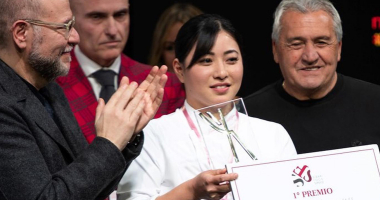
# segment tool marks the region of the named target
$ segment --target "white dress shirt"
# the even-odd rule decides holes
[[[103,68],[103,69],[107,70],[112,70],[117,74],[114,79],[115,83],[115,91],[118,87],[117,82],[120,68],[121,60],[121,56],[119,55],[112,64],[111,66],[107,67],[102,67],[93,61],[85,55],[81,51],[78,45],[76,45],[74,49],[74,52],[77,59],[85,75],[88,79],[91,85],[97,99],[99,99],[99,97],[100,91],[102,86],[96,80],[92,75],[95,72]]]

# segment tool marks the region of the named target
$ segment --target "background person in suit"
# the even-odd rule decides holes
[[[16,200],[33,199],[57,199],[66,200],[70,199],[81,200],[104,199],[114,190],[123,174],[133,159],[139,155],[143,144],[144,136],[141,131],[148,121],[152,119],[162,100],[163,94],[163,87],[167,79],[166,72],[167,68],[154,67],[146,79],[139,85],[134,82],[129,82],[128,78],[123,78],[118,89],[105,106],[104,100],[99,101],[96,114],[96,126],[97,136],[93,142],[89,145],[83,136],[61,88],[54,81],[56,77],[67,74],[70,67],[70,51],[79,41],[79,36],[73,26],[75,19],[71,12],[68,0],[38,0],[34,1],[16,0],[1,0],[0,5],[0,59],[0,193],[0,199]]]
[[[94,125],[95,117],[95,111],[101,89],[101,84],[95,77],[94,73],[101,69],[113,71],[114,75],[114,88],[118,87],[122,77],[127,76],[130,81],[135,81],[140,84],[149,73],[152,67],[138,62],[123,54],[122,52],[128,40],[130,24],[130,15],[129,0],[70,0],[71,7],[76,18],[75,26],[81,38],[81,42],[77,45],[72,53],[72,58],[71,67],[68,75],[57,79],[58,84],[63,88],[64,92],[68,99],[71,108],[88,142],[91,142],[96,136]],[[173,73],[167,73],[168,80],[165,86],[165,91],[163,101],[155,117],[160,117],[161,115],[171,113],[177,108],[183,105],[185,95],[182,84],[178,80]]]
[[[244,99],[247,111],[249,115],[277,122],[283,125],[290,135],[294,143],[298,153],[304,153],[335,149],[370,144],[380,144],[380,86],[345,76],[336,72],[338,63],[341,59],[341,53],[343,32],[340,15],[329,0],[282,0],[275,12],[272,34],[272,45],[274,60],[279,64],[283,78],[272,84],[267,86]]]
[[[148,59],[148,64],[153,65],[159,65],[157,66],[165,65],[168,67],[168,71],[174,72],[172,64],[175,57],[174,46],[175,48],[174,42],[179,30],[186,21],[193,17],[203,13],[201,10],[190,3],[182,2],[176,2],[166,9],[164,11],[160,16],[154,30],[150,52]]]

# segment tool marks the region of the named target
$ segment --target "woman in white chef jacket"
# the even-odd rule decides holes
[[[239,175],[232,173],[227,174],[224,168],[224,164],[234,161],[229,145],[222,145],[216,141],[227,140],[226,133],[214,133],[215,140],[206,140],[206,148],[194,111],[198,109],[232,100],[234,99],[242,83],[243,67],[240,39],[235,29],[228,20],[218,15],[208,14],[203,14],[193,18],[184,24],[178,33],[175,43],[175,49],[176,59],[172,62],[178,79],[185,84],[186,98],[184,106],[173,113],[150,121],[144,129],[145,142],[141,154],[135,159],[127,170],[118,187],[117,193],[118,199],[174,199],[178,200],[185,199],[232,199],[228,182],[236,179]],[[246,146],[259,160],[266,159],[279,159],[297,154],[292,141],[285,129],[279,124],[239,114],[234,110],[229,110],[225,117],[237,121],[237,127],[243,120],[245,127],[249,123],[249,130],[245,128],[239,128],[239,136]],[[239,161],[243,161],[251,159],[243,150],[239,149],[239,145],[235,145]],[[213,156],[209,152],[219,152],[226,156]]]

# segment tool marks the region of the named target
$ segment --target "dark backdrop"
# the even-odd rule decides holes
[[[131,16],[131,26],[129,39],[126,47],[124,51],[130,57],[140,62],[147,63],[147,58],[151,43],[152,33],[159,16],[163,10],[174,2],[190,2],[204,11],[208,13],[217,13],[231,20],[243,37],[244,65],[244,72],[243,83],[238,95],[243,97],[279,79],[281,75],[278,65],[274,62],[271,49],[271,28],[273,20],[273,13],[280,0],[260,1],[233,0],[233,1],[202,0],[182,1],[177,0],[155,1],[130,0]],[[380,84],[380,78],[377,72],[380,66],[380,21],[378,26],[372,28],[371,23],[371,19],[376,16],[380,16],[380,0],[355,1],[339,0],[331,0],[334,4],[341,16],[343,27],[343,35],[342,58],[338,65],[338,72],[377,84]],[[374,35],[379,34],[378,43],[379,47],[374,44]]]

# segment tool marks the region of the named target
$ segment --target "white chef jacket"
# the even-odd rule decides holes
[[[175,187],[188,180],[193,178],[203,171],[214,169],[224,168],[225,163],[234,162],[226,134],[217,132],[205,123],[199,125],[199,116],[189,104],[185,101],[184,108],[175,110],[175,112],[150,121],[144,129],[145,142],[141,153],[132,163],[121,180],[117,190],[118,199],[155,199],[171,190]],[[227,121],[236,121],[236,124],[230,123],[228,128],[234,130],[247,148],[260,160],[276,160],[292,156],[297,154],[293,142],[285,129],[280,124],[252,117],[239,113],[235,109],[225,116]],[[239,161],[252,160],[236,141],[234,143]],[[197,130],[192,130],[189,123],[193,122]],[[184,111],[185,109],[188,113],[187,118]],[[201,138],[197,136],[197,132],[201,134]],[[232,199],[230,195],[228,199]]]

